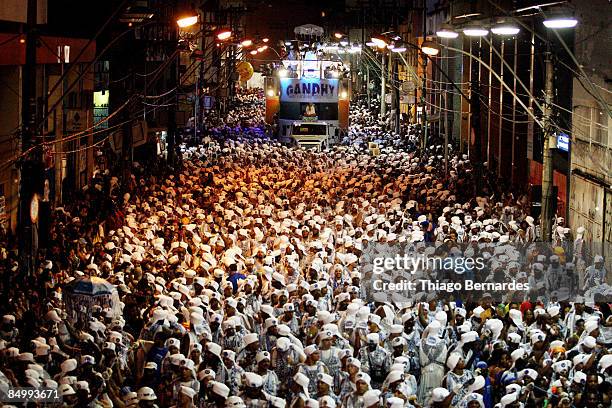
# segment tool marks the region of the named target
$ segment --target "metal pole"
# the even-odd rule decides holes
[[[492,74],[490,69],[488,79],[488,103],[487,101],[489,107],[488,111],[487,116],[486,149],[487,169],[491,169],[491,130],[492,126],[491,121],[491,116],[492,96]],[[491,42],[489,42],[489,64],[492,68],[493,64],[493,35],[491,32]],[[500,105],[500,118],[502,109]]]
[[[444,110],[445,108],[444,115],[444,165],[445,175],[448,175],[448,141],[449,137],[448,132],[449,132],[448,119],[448,102],[447,100],[449,92],[444,92]]]
[[[423,131],[422,147],[424,150],[427,146],[427,118],[426,111],[427,107],[426,96],[427,69],[427,56],[422,52],[423,60],[423,71],[422,94],[423,98],[422,103],[422,127],[423,125],[422,133]],[[427,24],[427,2],[424,0],[423,3],[423,12],[422,19],[423,17],[422,36],[422,42],[426,41],[427,37],[427,32],[426,28]]]
[[[35,256],[36,242],[35,235],[37,231],[34,227],[30,212],[31,201],[42,184],[42,166],[40,162],[42,149],[35,148],[29,151],[35,145],[36,113],[36,94],[37,88],[36,53],[37,33],[36,29],[37,19],[37,0],[27,0],[26,48],[26,59],[25,64],[22,68],[22,113],[21,150],[26,154],[20,168],[20,177],[18,223],[19,253],[21,272],[26,275],[31,275],[34,271],[33,261]]]
[[[498,177],[501,177],[502,167],[502,159],[504,156],[502,153],[502,140],[503,134],[502,130],[503,124],[503,113],[504,109],[503,100],[504,91],[500,86],[499,99],[499,108],[498,135],[497,158],[498,156],[497,165],[497,171]],[[503,38],[501,41],[501,51],[500,76],[503,82],[504,76],[504,60],[505,42]]]
[[[381,56],[381,102],[380,111],[381,119],[385,116],[386,112],[385,98],[386,90],[386,80],[385,61],[386,61],[384,53],[382,53]]]
[[[515,166],[516,154],[515,150],[516,130],[516,100],[514,97],[512,100],[512,135],[511,133],[512,140],[511,144],[512,148],[511,163],[511,183],[513,187],[515,184]],[[516,37],[514,39],[513,68],[514,72],[516,72],[518,59],[517,60],[518,45],[518,41]],[[516,93],[517,89],[517,79],[516,75],[513,75],[513,92]]]
[[[170,167],[174,167],[176,136],[177,131],[176,116],[179,81],[178,77],[179,71],[177,66],[180,59],[180,53],[176,53],[179,55],[171,55],[172,60],[170,64],[169,87],[172,89],[175,88],[174,94],[169,103],[168,110],[167,139],[167,163]],[[175,35],[179,33],[174,29]],[[172,46],[176,46],[174,41]]]
[[[546,71],[545,94],[545,101],[543,114],[544,132],[544,141],[542,167],[542,212],[541,216],[542,234],[543,241],[549,241],[551,232],[550,229],[552,214],[553,176],[553,166],[551,144],[551,140],[553,136],[551,123],[553,96],[553,64],[550,52],[546,52],[545,57]]]
[[[427,143],[427,125],[426,102],[426,91],[427,69],[427,56],[424,54],[422,54],[423,60],[423,70],[422,93],[422,113],[421,117],[422,121],[422,135],[423,135],[421,143],[422,143],[421,147],[426,149]]]
[[[369,66],[366,65],[366,89],[367,99],[368,109],[372,108],[371,107],[371,103],[370,84],[370,73]]]
[[[394,90],[395,110],[395,133],[399,136],[401,136],[401,105],[400,101],[399,78],[399,70],[397,58],[394,58],[393,63],[393,79],[396,84],[393,89]]]

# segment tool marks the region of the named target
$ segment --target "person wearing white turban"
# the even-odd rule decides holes
[[[446,341],[439,337],[442,327],[439,321],[434,320],[424,329],[419,350],[419,354],[421,365],[421,374],[418,392],[418,401],[423,405],[431,395],[432,390],[441,386],[445,372],[444,367],[448,352]]]
[[[474,377],[473,372],[465,368],[465,362],[461,354],[452,352],[448,358],[446,364],[450,371],[448,373],[446,377],[446,387],[450,390],[454,390],[459,389],[453,397],[451,404],[454,405],[458,403],[469,391],[467,385]]]

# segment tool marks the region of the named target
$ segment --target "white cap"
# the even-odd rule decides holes
[[[191,387],[183,386],[181,386],[180,391],[180,393],[187,396],[192,399],[196,396],[197,393],[196,390]]]
[[[404,373],[403,371],[395,370],[391,370],[387,376],[385,381],[389,384],[391,384],[397,381],[403,380],[404,378]]]
[[[76,359],[66,359],[60,366],[62,373],[67,373],[73,371],[77,368],[78,364]]]
[[[295,382],[306,390],[307,390],[309,383],[309,378],[305,375],[299,372],[292,377]]]
[[[304,348],[304,353],[308,356],[318,351],[318,349],[316,345],[312,344]]]
[[[583,340],[582,343],[584,347],[591,348],[595,348],[596,346],[596,340],[594,337],[590,336],[586,336]]]
[[[270,353],[266,351],[259,351],[256,356],[256,362],[258,363],[266,359],[269,360],[270,360]]]
[[[445,400],[450,394],[450,393],[446,388],[438,387],[439,388],[434,388],[432,391],[431,397],[433,402],[441,402]]]
[[[247,333],[243,338],[244,344],[247,345],[257,342],[259,339],[258,335],[255,333]]]
[[[525,369],[520,372],[519,373],[519,378],[522,378],[526,376],[530,377],[532,380],[536,380],[538,376],[538,372],[536,370],[532,369]]]
[[[59,395],[63,397],[64,396],[73,395],[76,393],[70,384],[62,384],[58,387],[58,391]]]
[[[474,377],[474,382],[470,385],[468,386],[468,390],[469,392],[473,392],[477,391],[481,389],[485,386],[485,378],[481,375],[477,375],[479,376]]]
[[[449,357],[448,356],[446,365],[451,371],[454,370],[458,363],[462,358],[461,354],[457,353],[451,353]]]
[[[263,378],[259,375],[255,373],[251,372],[246,372],[244,375],[246,386],[251,387],[255,387],[255,388],[264,386],[263,385]]]
[[[602,373],[607,370],[611,365],[612,367],[612,354],[605,354],[600,360],[598,366],[600,370]]]
[[[208,343],[207,344],[207,350],[214,355],[220,357],[222,351],[222,347],[216,343],[210,342]]]
[[[220,396],[224,398],[226,398],[229,396],[230,390],[226,385],[220,382],[214,381],[211,382],[212,386],[212,390],[215,394]]]
[[[503,408],[513,403],[518,400],[517,399],[519,394],[517,393],[513,393],[505,395],[501,398],[500,403],[500,407]]]
[[[149,387],[143,387],[138,390],[137,395],[138,395],[138,399],[142,401],[151,401],[156,400],[156,396],[154,390]]]
[[[226,403],[226,408],[245,408],[246,406],[242,398],[238,396],[231,396],[227,398]]]
[[[363,398],[364,406],[366,408],[376,404],[377,408],[378,407],[380,403],[380,397],[381,391],[379,390],[368,390],[363,394]]]
[[[319,406],[322,408],[336,408],[336,404],[335,400],[331,397],[327,395],[320,398],[319,399]]]

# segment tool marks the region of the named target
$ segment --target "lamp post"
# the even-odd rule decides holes
[[[379,48],[381,51],[381,100],[380,113],[381,119],[385,116],[386,112],[386,83],[387,81],[385,69],[386,65],[386,60],[384,52],[388,45],[388,39],[382,35],[372,36],[371,40],[372,44]]]
[[[178,88],[174,95],[169,104],[168,111],[167,138],[167,162],[170,167],[174,166],[175,156],[175,148],[177,128],[176,118],[176,114],[178,99]],[[195,10],[189,10],[176,16],[176,27],[171,30],[173,43],[173,52],[179,37],[179,30],[193,26],[198,22],[199,17]],[[179,73],[178,66],[180,58],[180,52],[177,52],[172,58],[170,62],[170,67],[169,84],[171,88],[177,88],[180,82],[178,77]]]

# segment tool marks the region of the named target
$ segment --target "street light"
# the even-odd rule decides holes
[[[269,39],[267,38],[263,38],[262,41],[264,43],[268,43],[269,41]]]
[[[185,28],[190,27],[194,25],[198,22],[198,14],[192,11],[179,16],[177,20],[177,25],[181,28]]]
[[[440,51],[440,47],[435,43],[432,41],[427,40],[422,43],[421,47],[421,51],[425,54],[429,56],[434,56],[438,55]]]
[[[520,32],[520,28],[516,25],[515,24],[502,22],[495,26],[491,28],[491,32],[497,35],[515,35],[519,33]]]
[[[232,34],[232,32],[230,29],[222,28],[224,29],[220,29],[217,33],[217,39],[221,41],[227,40],[227,39],[231,38]]]
[[[249,39],[246,39],[242,41],[241,44],[242,47],[250,47],[253,43],[253,41]]]
[[[371,39],[371,42],[376,46],[380,48],[385,48],[387,45],[387,40],[383,37],[379,35],[375,36],[374,35]]]
[[[552,29],[572,28],[577,25],[578,21],[575,17],[552,16],[545,19],[543,23],[544,23],[545,27]]]
[[[463,29],[463,33],[468,36],[475,37],[480,37],[485,36],[489,33],[488,29],[476,24],[472,24],[467,26]]]
[[[254,50],[250,51],[251,56],[252,55],[254,55],[258,54],[258,50]]]
[[[436,33],[437,36],[441,38],[455,39],[459,36],[459,35],[460,34],[453,30],[453,28],[448,24],[443,24],[440,29]]]

